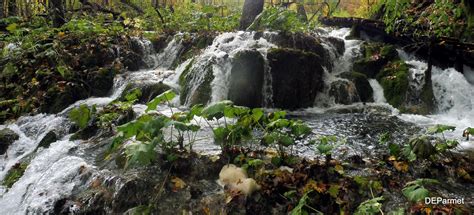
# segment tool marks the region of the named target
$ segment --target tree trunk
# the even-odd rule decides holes
[[[17,9],[16,0],[8,0],[8,16],[16,16],[17,14]]]
[[[0,0],[0,19],[3,18],[5,18],[5,10],[4,5],[5,1],[4,0]]]
[[[248,28],[259,14],[263,11],[264,1],[265,0],[245,0],[243,8],[243,12],[241,17],[239,29],[244,30]]]
[[[297,9],[297,11],[298,15],[303,22],[307,22],[308,20],[306,12],[304,5],[304,0],[298,0]]]
[[[53,27],[57,28],[62,26],[65,22],[65,12],[63,0],[50,0],[50,15],[52,19],[53,23]]]

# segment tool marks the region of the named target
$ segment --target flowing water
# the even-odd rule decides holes
[[[206,71],[210,69],[214,77],[211,84],[212,92],[211,102],[227,99],[230,82],[230,74],[233,59],[238,52],[245,50],[257,50],[266,60],[266,54],[269,49],[276,46],[267,39],[272,33],[266,31],[266,37],[256,37],[254,32],[232,32],[218,35],[212,44],[197,56],[187,60],[173,69],[172,67],[183,48],[180,34],[173,38],[162,52],[154,54],[151,42],[144,40],[137,40],[146,54],[145,61],[149,70],[145,70],[118,75],[110,96],[101,98],[91,98],[77,102],[58,114],[44,114],[22,117],[10,124],[0,125],[0,129],[9,128],[21,137],[9,147],[5,155],[0,156],[0,182],[8,172],[18,162],[26,160],[30,162],[23,176],[9,189],[0,185],[0,214],[35,214],[52,212],[55,202],[80,191],[96,176],[102,174],[95,162],[94,153],[89,153],[94,146],[86,141],[69,141],[69,130],[71,123],[67,118],[67,112],[81,104],[96,105],[100,108],[119,97],[128,83],[156,83],[163,82],[179,90],[179,76],[189,65],[191,71]],[[396,142],[401,143],[407,140],[411,135],[421,132],[429,126],[440,123],[453,125],[457,127],[456,131],[446,133],[447,137],[462,141],[460,151],[472,151],[474,143],[461,139],[462,129],[474,125],[474,86],[470,83],[474,81],[474,70],[466,68],[465,76],[452,68],[444,69],[434,67],[432,78],[438,113],[425,116],[409,114],[401,114],[394,108],[387,104],[380,84],[374,79],[368,80],[374,91],[374,103],[357,103],[346,105],[337,104],[329,94],[331,84],[337,81],[350,82],[336,76],[343,72],[351,71],[352,63],[360,54],[361,41],[344,39],[350,29],[335,29],[322,35],[343,39],[345,43],[345,52],[339,58],[332,46],[325,44],[332,58],[333,67],[325,72],[325,90],[316,98],[315,107],[289,113],[292,117],[296,117],[305,121],[313,128],[314,132],[323,135],[334,135],[346,139],[348,143],[338,149],[337,156],[345,157],[353,155],[368,156],[377,156],[378,152],[385,149],[377,143],[381,134],[387,130],[392,132]],[[411,66],[410,73],[410,90],[417,93],[424,82],[424,74],[427,64],[404,52],[399,52],[402,59]],[[205,154],[214,154],[219,152],[219,147],[213,144],[210,138],[211,130],[205,128],[197,136],[202,139],[195,144],[194,149]],[[272,107],[272,94],[270,70],[267,63],[265,70],[264,87],[265,107]],[[59,140],[46,149],[37,146],[50,130],[58,133]],[[295,150],[304,157],[314,157],[314,149],[303,145]],[[205,79],[205,73],[201,72],[190,80],[192,87],[198,87]],[[142,105],[135,105],[134,109],[137,114],[143,114],[146,107]],[[160,105],[159,110],[165,114],[171,114],[168,107]],[[191,95],[187,96],[185,104],[189,103]],[[174,101],[174,106],[179,107],[179,101]]]

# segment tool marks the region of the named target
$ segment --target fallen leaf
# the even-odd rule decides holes
[[[181,179],[177,177],[172,177],[171,182],[172,182],[174,186],[173,188],[173,192],[177,192],[178,190],[183,189],[186,187],[186,183]]]
[[[408,164],[407,162],[399,161],[395,161],[394,164],[395,168],[399,171],[403,172],[407,172],[408,170]]]

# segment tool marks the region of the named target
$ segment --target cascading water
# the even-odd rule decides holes
[[[0,181],[4,178],[9,170],[17,163],[27,159],[29,164],[23,176],[10,189],[0,186],[0,214],[51,213],[55,202],[81,191],[94,176],[98,173],[94,158],[88,158],[83,152],[88,146],[87,142],[79,141],[70,141],[68,136],[70,124],[66,114],[72,109],[82,104],[103,106],[118,98],[130,83],[152,84],[163,82],[175,89],[179,88],[180,75],[184,72],[197,72],[195,76],[188,80],[189,92],[195,91],[206,80],[209,70],[213,77],[211,84],[211,102],[227,99],[229,92],[230,78],[233,60],[237,53],[248,50],[257,50],[265,60],[265,69],[263,93],[265,107],[272,107],[272,83],[269,65],[266,59],[268,50],[277,46],[267,40],[272,33],[265,32],[266,36],[257,36],[255,32],[234,32],[222,34],[216,37],[212,45],[205,49],[201,54],[183,62],[175,70],[171,70],[183,48],[180,35],[174,37],[161,53],[153,54],[151,41],[141,41],[147,65],[156,69],[125,73],[117,76],[110,96],[102,98],[91,98],[77,102],[58,114],[49,115],[41,114],[34,116],[22,117],[12,124],[0,125],[0,129],[9,128],[21,137],[9,147],[6,155],[0,156]],[[411,135],[417,132],[413,125],[402,121],[414,122],[418,125],[427,126],[439,123],[457,125],[457,131],[446,134],[450,138],[459,139],[462,129],[474,125],[474,87],[468,80],[474,79],[472,69],[466,67],[465,76],[453,69],[442,69],[433,67],[432,77],[434,93],[439,111],[436,115],[425,116],[406,114],[399,115],[397,111],[381,114],[377,110],[372,114],[372,109],[388,106],[382,88],[375,78],[368,81],[374,92],[374,104],[363,105],[359,104],[343,106],[335,104],[334,99],[329,96],[331,85],[339,81],[351,87],[350,81],[337,76],[342,73],[351,71],[353,62],[360,54],[361,40],[345,40],[351,29],[337,29],[322,35],[343,39],[345,44],[344,54],[338,57],[334,48],[328,44],[324,44],[332,59],[333,65],[331,72],[326,69],[325,77],[326,89],[316,97],[316,105],[332,108],[321,111],[315,108],[290,113],[306,122],[319,134],[336,135],[347,138],[350,146],[343,146],[340,154],[346,153],[363,155],[372,153],[381,147],[372,143],[377,142],[379,133],[389,130],[397,137],[396,142],[400,143]],[[419,61],[405,53],[399,52],[400,56],[411,66],[410,72],[411,76],[410,85],[412,91],[419,91],[424,82],[424,71],[427,67],[426,63]],[[219,152],[219,147],[210,143],[211,139],[206,139],[194,144],[195,151]],[[45,149],[37,146],[50,130],[56,132],[60,138]],[[314,149],[300,147],[296,150],[305,156],[311,157],[314,153]],[[145,105],[135,105],[134,109],[139,115],[144,113]],[[198,138],[211,136],[212,131],[203,129]],[[167,107],[159,107],[161,113],[171,114]],[[184,102],[189,104],[193,96],[189,93]],[[351,100],[357,101],[357,92],[353,92]],[[468,149],[471,144],[465,141],[462,146]]]
[[[194,72],[198,73],[190,79],[188,84],[191,88],[185,100],[185,104],[189,105],[194,95],[193,93],[206,81],[207,81],[210,70],[214,78],[211,83],[211,102],[215,102],[227,99],[229,90],[232,65],[232,61],[237,53],[247,50],[255,50],[259,52],[266,61],[267,52],[269,49],[276,46],[263,37],[255,38],[255,32],[231,32],[229,33],[224,33],[215,38],[212,45],[205,49],[202,54],[195,58],[192,65],[189,69],[190,72]],[[269,69],[267,64],[265,69],[264,86],[263,94],[265,99],[265,104],[271,104],[271,77],[268,73]],[[267,35],[272,33],[263,33]]]

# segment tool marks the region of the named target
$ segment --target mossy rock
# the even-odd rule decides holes
[[[23,175],[25,171],[29,164],[30,163],[25,162],[21,162],[16,164],[7,172],[7,173],[2,183],[2,185],[8,187],[6,188],[11,188]]]
[[[355,85],[361,102],[373,102],[373,90],[368,80],[367,76],[361,73],[355,72],[346,72],[339,75],[341,77],[349,80],[353,82]]]
[[[384,94],[389,104],[390,104],[396,108],[401,108],[405,103],[409,86],[409,69],[407,64],[400,60],[401,61],[396,61],[385,66],[385,68],[377,75],[377,79],[381,85],[384,90]]]
[[[127,85],[120,97],[122,99],[120,100],[125,100],[125,96],[131,92],[137,89],[139,89],[141,93],[138,99],[138,102],[143,104],[148,102],[152,100],[157,96],[161,94],[166,91],[171,89],[171,87],[166,84],[160,82],[158,83],[131,83]]]
[[[251,107],[262,107],[263,103],[263,87],[265,67],[265,61],[262,55],[257,50],[247,50],[249,51],[238,52],[234,57],[231,73],[229,95],[229,99],[235,103],[233,104]]]
[[[15,133],[15,132],[8,128],[6,128],[1,130],[0,131],[0,155],[1,155],[5,154],[8,149],[9,146],[14,142],[19,139],[19,135]]]
[[[107,96],[107,95],[111,89],[112,89],[113,85],[114,78],[117,72],[114,69],[110,68],[102,68],[96,71],[90,72],[89,77],[87,82],[91,89],[90,88],[92,97],[93,96],[102,97]]]
[[[62,90],[60,87],[56,86],[49,88],[46,94],[45,99],[46,102],[40,107],[41,112],[50,113],[57,113],[61,111],[70,105],[79,100],[85,99],[90,96],[89,91],[82,86],[78,84],[71,83],[71,85],[66,85]]]
[[[202,67],[193,67],[191,62],[183,72],[180,77],[181,92],[180,93],[180,101],[182,105],[187,105],[192,106],[198,104],[202,104],[206,105],[210,102],[212,94],[212,88],[211,84],[214,78],[212,67],[212,62],[208,62]]]
[[[54,131],[50,131],[45,135],[38,145],[38,149],[39,147],[48,148],[49,148],[50,144],[54,142],[58,141],[58,137],[56,133]]]
[[[306,52],[295,49],[280,48],[269,50],[267,57],[270,65],[272,78],[273,102],[273,106],[279,108],[294,109],[310,107],[314,105],[316,95],[323,89],[324,85],[323,77],[324,71],[320,56],[317,55],[311,52]]]
[[[390,62],[401,60],[400,59],[397,52],[394,46],[381,43],[364,43],[361,48],[362,55],[362,59],[355,61],[353,67],[353,71],[361,73],[365,75],[370,78],[375,78],[380,71]]]

